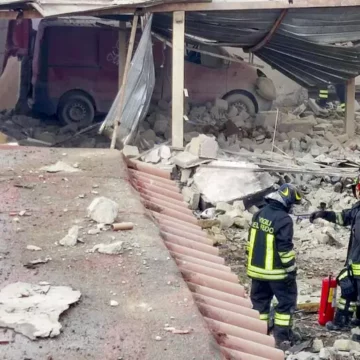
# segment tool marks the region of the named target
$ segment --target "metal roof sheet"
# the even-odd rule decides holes
[[[267,324],[259,319],[259,313],[253,309],[250,300],[245,297],[245,289],[238,283],[238,278],[224,263],[224,259],[218,255],[218,249],[213,246],[212,242],[198,224],[196,219],[186,203],[184,202],[177,183],[171,180],[170,172],[155,167],[135,160],[126,159],[129,169],[130,182],[140,194],[144,205],[149,211],[150,215],[159,226],[161,235],[167,248],[175,260],[188,286],[199,309],[220,347],[225,359],[244,360],[284,360],[284,353],[280,350],[274,348],[274,338],[267,335]]]
[[[342,8],[335,8],[289,9],[274,34],[255,54],[270,65],[298,83],[308,88],[331,84],[342,83],[360,74],[360,48],[355,46],[348,46],[336,45],[336,43],[360,42],[360,7],[352,7]],[[282,13],[282,10],[243,10],[241,11],[226,11],[192,12],[186,13],[186,33],[190,35],[217,41],[217,45],[250,48],[254,46],[267,36]],[[171,14],[165,13],[154,15],[153,25],[156,31],[166,36],[171,36]]]

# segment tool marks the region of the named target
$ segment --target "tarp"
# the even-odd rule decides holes
[[[145,27],[141,38],[132,60],[125,89],[125,99],[123,111],[121,115],[119,113],[120,91],[118,93],[102,125],[102,129],[107,130],[112,130],[113,124],[115,119],[121,120],[117,136],[117,147],[131,143],[136,134],[139,123],[146,115],[148,110],[155,83],[155,74],[152,47],[151,34],[152,14]]]

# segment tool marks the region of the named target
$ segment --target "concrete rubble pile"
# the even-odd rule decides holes
[[[302,351],[296,354],[290,354],[286,356],[286,360],[360,360],[360,343],[347,339],[343,338],[335,340],[331,347],[324,347],[323,341],[319,338],[314,339],[310,348],[306,351]]]
[[[109,138],[97,134],[97,130],[95,127],[92,131],[74,136],[80,130],[76,124],[70,125],[63,125],[56,119],[43,119],[22,115],[16,115],[11,112],[0,112],[0,133],[4,134],[4,140],[0,135],[0,143],[16,142],[20,145],[27,146],[43,146],[47,147],[52,146],[80,147],[85,148],[109,148]]]
[[[312,225],[309,221],[309,214],[325,205],[325,209],[339,211],[351,207],[355,201],[348,186],[359,169],[360,139],[356,137],[350,139],[344,130],[344,119],[335,111],[320,111],[313,99],[290,113],[272,111],[259,113],[255,118],[250,117],[245,110],[236,108],[219,99],[215,103],[200,107],[188,107],[187,114],[189,121],[185,121],[184,150],[167,146],[170,134],[170,110],[162,103],[154,109],[139,130],[135,146],[126,145],[123,151],[125,156],[173,171],[176,175],[183,195],[204,229],[225,257],[228,263],[241,279],[242,284],[247,286],[248,280],[245,269],[245,247],[252,216],[258,209],[265,195],[285,182],[295,184],[304,194],[306,204],[294,208],[294,242],[297,255],[299,295],[298,304],[318,304],[322,279],[331,273],[336,274],[343,268],[349,237],[348,229],[318,219]],[[360,359],[353,351],[343,351],[334,349],[320,348],[317,353],[289,355],[288,359]],[[360,112],[356,112],[356,128],[360,133]],[[324,335],[331,338],[337,335]]]

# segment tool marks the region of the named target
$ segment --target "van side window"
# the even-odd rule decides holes
[[[186,53],[185,60],[196,64],[200,64],[207,67],[220,69],[225,68],[229,66],[229,61],[206,54],[198,52],[194,50],[201,50],[217,54],[220,53],[220,49],[214,46],[196,45],[186,45],[193,49],[186,48]]]

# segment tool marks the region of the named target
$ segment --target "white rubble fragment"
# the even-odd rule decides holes
[[[171,150],[168,146],[164,145],[162,145],[159,149],[159,155],[161,158],[162,159],[169,159],[171,156]]]
[[[322,360],[330,360],[332,355],[332,353],[329,348],[322,348],[319,353],[319,358]]]
[[[316,339],[318,338],[314,339],[312,345],[312,349],[311,347],[312,352],[317,353],[319,353],[322,348],[324,347],[323,341],[320,339]]]
[[[211,167],[198,168],[194,176],[194,182],[201,194],[203,194],[208,202],[214,204],[221,201],[230,202],[261,191],[273,185],[273,180],[269,174],[265,173],[260,174],[249,171],[245,171],[240,168],[237,171],[236,167],[257,168],[256,165],[244,162],[214,161],[210,163]]]
[[[220,212],[224,212],[225,213],[231,211],[233,209],[232,205],[231,205],[226,202],[218,202],[216,205],[216,210]]]
[[[61,326],[58,320],[61,313],[68,309],[70,305],[77,302],[81,298],[81,293],[72,289],[71,287],[63,286],[41,286],[29,283],[17,282],[6,286],[0,292],[0,327],[5,327],[13,329],[18,333],[20,333],[33,340],[37,338],[55,337],[60,334]]]
[[[185,151],[178,153],[173,159],[174,164],[182,168],[188,168],[199,162],[199,158],[189,152]]]
[[[122,254],[124,251],[124,243],[123,241],[119,241],[117,242],[116,242],[108,244],[103,244],[103,243],[95,245],[92,249],[87,252],[89,252],[93,253],[98,252],[104,254],[115,255]]]
[[[151,163],[155,164],[159,162],[161,159],[159,153],[159,148],[155,148],[146,154],[142,157],[142,160],[147,163]]]
[[[215,138],[214,137],[210,137],[203,134],[201,134],[197,137],[192,139],[189,145],[189,151],[190,153],[199,157],[212,158],[216,158],[219,147],[217,142]]]
[[[75,225],[69,229],[69,230],[67,235],[59,241],[59,244],[63,246],[71,247],[75,246],[78,240],[79,234],[79,230],[80,230],[79,226]]]
[[[52,165],[42,167],[42,168],[39,169],[50,173],[65,172],[77,172],[82,170],[75,168],[72,166],[62,161],[58,161],[58,162]]]
[[[333,347],[338,350],[341,351],[349,351],[353,350],[356,351],[360,351],[360,343],[347,339],[338,339],[336,340],[335,341]]]
[[[124,156],[130,158],[131,158],[135,157],[139,155],[139,151],[137,147],[135,146],[129,145],[125,145],[122,151]]]
[[[88,230],[88,235],[95,235],[100,233],[102,231],[98,228],[93,228]]]
[[[110,306],[115,307],[117,307],[119,304],[117,301],[113,300],[110,301]]]
[[[33,245],[27,245],[26,249],[32,251],[41,251],[42,249],[43,248]]]
[[[87,209],[88,215],[90,218],[98,223],[107,224],[113,224],[118,214],[119,209],[119,205],[114,201],[105,197],[96,197],[91,203]]]
[[[200,199],[200,193],[194,190],[193,188],[189,187],[185,187],[182,189],[182,193],[184,197],[184,200],[189,203],[189,208],[193,210],[196,210],[198,207]]]

